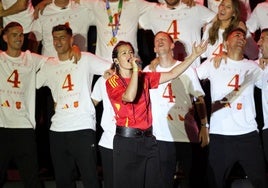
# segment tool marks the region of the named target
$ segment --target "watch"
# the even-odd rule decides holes
[[[201,124],[201,127],[205,127],[209,128],[209,124],[207,123],[203,124]]]

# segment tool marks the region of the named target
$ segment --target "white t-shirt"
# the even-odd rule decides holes
[[[227,58],[227,63],[222,62],[219,68],[216,69],[210,59],[207,60],[203,63],[196,69],[198,75],[200,79],[209,79],[210,83],[211,99],[213,104],[216,100],[220,100],[235,89],[238,89],[238,93],[236,93],[233,101],[228,106],[221,109],[211,114],[210,125],[210,134],[231,135],[239,135],[248,133],[257,130],[257,124],[255,120],[256,112],[255,113],[254,91],[254,87],[256,82],[260,79],[262,75],[262,71],[258,65],[253,61],[248,60],[244,59],[240,61],[235,61]],[[239,87],[243,82],[246,74],[251,76],[252,78],[246,86],[244,90]]]
[[[13,57],[9,56],[6,52],[0,52],[0,101],[1,105],[0,110],[0,127],[11,128],[35,128],[35,97],[36,75],[37,70],[43,65],[47,58],[36,54],[31,53],[30,51],[22,52],[19,57]]]
[[[267,68],[265,68],[263,77],[262,82],[263,83],[262,88],[262,101],[263,113],[264,121],[264,125],[263,129],[267,129],[268,127],[268,66],[265,67]]]
[[[264,72],[263,75],[262,80],[261,80],[257,83],[257,87],[261,88],[262,90],[262,105],[263,115],[264,123],[263,130],[268,128],[268,94],[267,96],[268,90],[268,66],[266,66],[263,72]],[[257,61],[255,62],[259,64],[259,60],[255,60]]]
[[[87,51],[87,45],[88,41],[87,37],[88,31],[89,26],[93,24],[93,16],[87,8],[81,5],[73,2],[75,1],[71,1],[64,9],[59,7],[52,3],[46,6],[42,14],[40,14],[38,19],[34,21],[33,25],[32,30],[36,37],[38,41],[42,41],[43,46],[42,50],[42,54],[46,56],[56,57],[57,53],[53,45],[52,28],[60,24],[64,24],[68,22],[72,30],[74,39],[74,43],[79,47],[81,51]]]
[[[180,3],[175,9],[171,9],[166,6],[166,4],[156,5],[149,11],[140,18],[140,24],[142,28],[147,29],[151,29],[155,35],[158,31],[164,31],[170,34],[174,41],[178,40],[183,43],[186,49],[186,52],[189,56],[192,51],[192,46],[194,42],[200,43],[201,39],[201,29],[204,25],[208,23],[215,17],[215,13],[204,6],[197,4],[190,8],[185,3]],[[200,58],[197,58],[191,66],[194,67],[198,66],[200,63]]]
[[[104,71],[110,68],[110,63],[105,61],[90,53],[82,52],[82,56],[78,63],[74,65],[73,61],[68,60],[64,61],[60,61],[56,58],[50,59],[42,68],[37,75],[37,88],[40,88],[42,86],[48,86],[51,91],[53,99],[56,105],[55,108],[55,113],[52,118],[52,124],[50,130],[60,132],[69,131],[73,131],[85,129],[91,129],[95,130],[95,108],[91,100],[91,87],[94,74],[102,75]]]
[[[106,89],[106,84],[105,86],[106,79],[102,77],[100,77],[96,82],[93,89],[91,96],[91,98],[95,100],[100,102],[101,100],[103,103],[103,111],[101,121],[101,126],[103,130],[103,132],[99,142],[99,145],[106,148],[113,149],[113,140],[115,133],[116,127],[114,115],[114,111],[109,99],[108,96]]]
[[[32,24],[34,19],[33,16],[34,9],[32,5],[31,0],[28,0],[28,5],[27,9],[18,13],[11,15],[3,17],[3,26],[5,27],[8,23],[12,22],[16,22],[20,23],[23,27],[24,33],[29,33],[31,30]],[[11,6],[19,0],[2,0],[2,4],[4,9],[5,10],[11,7]]]
[[[175,98],[175,94],[173,91],[171,84],[172,81],[160,84],[157,89],[150,89],[150,96],[152,108],[153,122],[153,133],[156,137],[157,141],[158,140],[173,142],[189,142],[189,139],[186,133],[183,119],[179,119],[179,116],[184,117],[189,110],[192,106],[193,99],[192,97],[197,97],[205,95],[195,72],[190,66],[186,71],[177,78],[175,79],[180,79],[182,83],[181,86],[184,87],[180,89],[185,92],[180,92],[179,99]],[[177,61],[173,66],[168,68],[164,68],[158,65],[156,69],[157,72],[167,72],[171,70],[175,66],[182,62]],[[143,71],[149,71],[148,65]]]
[[[218,55],[220,52],[225,51],[227,50],[225,48],[224,50],[223,41],[223,35],[224,31],[223,29],[219,29],[218,34],[218,39],[213,45],[210,43],[208,44],[207,49],[202,55],[202,57],[211,57],[215,55]],[[211,23],[207,25],[202,37],[203,40],[208,40],[209,38],[209,29],[212,27],[212,23]]]
[[[110,41],[113,36],[112,33],[112,28],[109,24],[108,14],[106,8],[106,2],[101,0],[82,0],[81,4],[86,7],[93,12],[95,19],[95,23],[97,30],[96,53],[96,55],[100,56],[108,60],[112,61],[112,51],[115,45],[111,45]],[[154,4],[147,2],[143,0],[129,0],[127,1],[123,1],[122,12],[119,21],[119,28],[118,32],[116,36],[118,42],[121,40],[130,42],[133,46],[135,50],[136,54],[138,54],[137,41],[137,37],[138,23],[139,17],[143,14]],[[110,2],[111,12],[113,19],[114,24],[118,19],[118,5],[119,1],[115,2]]]
[[[216,13],[218,12],[218,7],[221,2],[221,0],[207,0],[207,7]]]
[[[219,29],[218,32],[218,39],[213,45],[209,43],[207,49],[201,56],[204,57],[209,58],[216,55],[219,55],[219,53],[226,50],[223,43],[224,43],[223,34],[225,30],[221,29]],[[202,37],[203,40],[208,40],[209,38],[209,30],[212,26],[213,23],[210,23],[207,25]],[[252,41],[254,41],[250,32],[248,30],[246,34],[247,39],[251,38],[249,39]],[[251,43],[247,43],[248,48],[251,48]],[[254,45],[253,48],[255,47]],[[253,51],[255,50],[254,48]],[[248,55],[247,53],[246,55]]]
[[[264,2],[257,4],[257,6],[256,6],[248,20],[246,22],[247,27],[251,33],[254,33],[256,30],[261,29],[261,30],[267,28],[268,28],[268,2]]]

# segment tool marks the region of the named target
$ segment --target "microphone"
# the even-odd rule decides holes
[[[142,63],[140,59],[135,59],[135,63],[140,67],[142,67]],[[128,62],[131,63],[131,59],[129,59]]]

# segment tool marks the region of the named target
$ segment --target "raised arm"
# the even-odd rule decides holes
[[[29,3],[28,0],[17,0],[13,5],[5,10],[4,10],[2,6],[1,5],[0,13],[0,17],[5,17],[11,15],[16,14],[27,9]],[[0,2],[1,4],[3,3],[1,2]]]
[[[127,102],[133,102],[135,99],[137,94],[138,86],[138,80],[139,68],[135,61],[137,59],[133,58],[131,62],[132,64],[133,70],[130,82],[129,83],[126,90],[123,94],[122,97],[122,101]]]
[[[38,3],[35,7],[34,14],[34,19],[37,19],[39,16],[39,11],[42,15],[43,11],[48,4],[52,3],[52,0],[42,0],[42,1]]]
[[[206,51],[208,43],[207,41],[203,41],[198,45],[197,46],[195,42],[193,45],[192,52],[183,62],[176,66],[168,72],[162,72],[161,75],[160,79],[160,83],[163,83],[175,78],[181,74],[193,63],[196,58],[200,56],[200,55]]]

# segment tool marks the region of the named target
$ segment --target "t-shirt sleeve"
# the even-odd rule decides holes
[[[150,85],[150,89],[157,88],[158,88],[159,83],[160,79],[161,73],[157,72],[150,72],[146,73],[146,75],[149,79],[150,83],[149,81]]]

